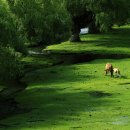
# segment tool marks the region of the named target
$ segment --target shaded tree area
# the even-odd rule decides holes
[[[127,0],[89,0],[75,0],[72,2],[71,2],[68,0],[66,0],[67,9],[70,14],[72,21],[72,35],[70,39],[70,41],[76,42],[74,41],[80,41],[79,34],[81,28],[84,27],[89,27],[89,33],[93,33],[106,32],[110,30],[114,24],[121,25],[127,23],[129,16],[129,8],[130,2]]]
[[[89,27],[89,33],[97,33],[110,30],[111,28],[114,24],[121,25],[127,22],[128,21],[129,13],[129,4],[130,2],[127,0],[97,0],[99,1],[93,0],[74,0],[70,2],[69,0],[32,0],[33,1],[26,0],[28,1],[20,0],[7,0],[9,4],[13,14],[17,17],[17,21],[20,22],[20,27],[19,25],[22,34],[25,35],[26,41],[26,43],[39,45],[58,43],[62,41],[66,40],[72,35],[70,39],[70,41],[80,41],[79,33],[81,28],[85,27]]]

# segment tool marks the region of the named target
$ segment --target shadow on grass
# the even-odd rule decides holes
[[[119,29],[114,29],[110,32],[109,33],[97,34],[98,35],[94,34],[90,34],[83,36],[81,36],[82,40],[80,43],[83,44],[89,44],[87,43],[97,46],[102,46],[110,48],[123,47],[125,48],[130,47],[130,38],[129,36],[130,32],[130,28],[117,28]],[[87,38],[88,36],[88,40]],[[91,39],[93,40],[90,40]]]
[[[89,40],[84,40],[80,43],[86,43],[86,44],[88,43],[95,44],[95,46],[104,46],[109,48],[118,47],[123,47],[125,48],[130,47],[130,36],[129,38],[130,32],[130,28],[118,28],[120,29],[115,29],[111,32],[109,33],[94,35],[96,34],[92,35],[89,35],[89,37],[95,37],[95,39]]]
[[[31,72],[24,78],[24,82],[26,82],[30,84],[31,83],[33,85],[38,85],[42,84],[47,85],[54,85],[55,83],[58,84],[62,84],[66,83],[65,84],[69,82],[72,83],[72,82],[74,83],[79,82],[83,82],[88,80],[92,80],[96,78],[96,75],[92,74],[91,72],[87,74],[86,75],[87,71],[88,70],[84,70],[83,69],[84,73],[77,70],[79,68],[72,66],[74,67],[70,66],[69,67],[65,66],[58,66],[60,67],[55,66],[55,67],[48,68],[43,70],[44,69],[41,69]],[[79,69],[81,69],[80,67]],[[86,71],[86,74],[85,72]]]
[[[114,103],[113,102],[105,98],[107,96],[111,96],[111,94],[103,92],[98,91],[88,92],[90,91],[82,92],[65,92],[57,89],[51,88],[34,88],[32,89],[26,90],[22,93],[18,97],[17,99],[20,103],[19,107],[24,109],[25,110],[29,110],[31,111],[26,111],[21,114],[17,114],[16,119],[14,114],[13,116],[13,120],[12,118],[8,118],[8,122],[4,123],[0,122],[0,126],[3,130],[10,127],[10,130],[16,130],[24,128],[41,128],[47,127],[52,128],[57,125],[65,124],[71,122],[79,121],[81,120],[81,116],[79,116],[81,112],[87,112],[86,116],[88,116],[88,121],[90,117],[90,113],[92,117],[92,112],[100,111],[100,107],[109,105],[109,106]]]
[[[127,83],[121,83],[118,85],[129,85],[130,83],[130,82],[125,82]]]
[[[89,95],[96,98],[98,98],[104,97],[111,96],[113,95],[110,93],[106,93],[102,91],[91,91],[90,90]]]

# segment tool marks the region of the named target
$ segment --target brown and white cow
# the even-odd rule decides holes
[[[114,68],[113,71],[114,75],[119,77],[120,75],[121,77],[120,70],[118,68]]]
[[[106,76],[110,71],[111,77],[113,77],[113,70],[114,72],[113,67],[111,63],[107,63],[105,67],[106,74],[105,72]]]

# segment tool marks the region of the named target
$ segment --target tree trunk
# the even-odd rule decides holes
[[[79,35],[80,34],[73,34],[70,38],[70,42],[80,42],[81,41]]]
[[[80,39],[79,32],[80,34],[80,29],[85,27],[92,22],[93,18],[93,12],[89,11],[88,11],[85,9],[84,8],[84,12],[79,15],[72,17],[73,26],[72,27],[72,35],[70,39],[71,42],[77,42],[81,41]]]
[[[79,24],[74,24],[72,30],[72,34],[69,40],[72,42],[80,42],[81,40],[80,39],[79,32],[80,34],[80,29],[78,25]]]

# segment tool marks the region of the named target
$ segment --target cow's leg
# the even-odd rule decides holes
[[[113,70],[111,70],[110,73],[111,73],[111,77],[115,77],[113,75]]]
[[[109,71],[105,70],[106,71],[105,75],[109,74],[108,73],[108,72]]]

